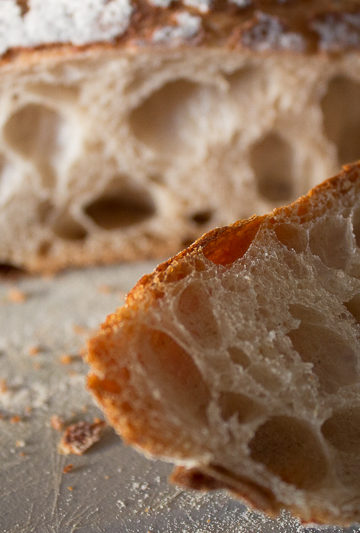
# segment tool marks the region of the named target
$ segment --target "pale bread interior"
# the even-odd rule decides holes
[[[35,270],[56,269],[65,266],[172,254],[208,229],[256,213],[261,213],[295,198],[338,169],[340,164],[360,157],[360,113],[358,103],[360,95],[360,59],[358,54],[347,54],[338,58],[271,53],[266,56],[211,48],[188,49],[120,50],[99,48],[79,53],[33,53],[3,65],[0,92],[0,206],[0,262]]]
[[[199,243],[193,252],[170,262],[161,281],[156,275],[140,283],[130,295],[127,306],[108,319],[102,332],[91,342],[89,359],[98,376],[90,377],[90,385],[114,427],[129,441],[147,452],[219,477],[258,506],[271,511],[284,507],[294,510],[302,519],[347,524],[360,520],[360,178],[351,184],[344,176],[335,186],[316,191],[306,205],[298,203],[265,219],[245,254],[231,264],[215,264]]]

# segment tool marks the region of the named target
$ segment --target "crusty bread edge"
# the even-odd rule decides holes
[[[230,226],[214,229],[200,238],[187,248],[172,258],[159,265],[151,274],[143,276],[129,293],[124,306],[108,316],[97,335],[89,340],[87,360],[93,368],[88,377],[87,385],[104,411],[110,422],[127,443],[133,445],[150,456],[159,456],[171,460],[165,456],[166,443],[160,443],[161,435],[144,440],[143,435],[148,429],[148,416],[144,409],[140,414],[132,408],[131,403],[127,403],[125,411],[119,413],[118,406],[114,407],[111,400],[112,394],[121,391],[121,385],[103,381],[100,376],[106,373],[106,368],[102,363],[102,353],[106,348],[111,332],[121,323],[127,327],[135,317],[138,308],[146,309],[153,304],[156,299],[162,297],[162,283],[186,276],[185,259],[194,258],[200,252],[211,260],[215,250],[219,247],[219,242],[225,242],[235,235],[244,254],[262,224],[276,216],[296,213],[305,221],[314,215],[309,209],[311,200],[311,210],[317,205],[322,212],[325,208],[317,198],[329,192],[334,192],[339,195],[347,191],[360,174],[360,161],[345,166],[340,173],[317,186],[291,204],[276,209],[266,216],[254,216],[244,221],[238,221]],[[281,508],[286,508],[307,523],[329,524],[333,523],[346,527],[351,523],[334,513],[321,511],[315,507],[311,508],[311,516],[303,517],[303,510],[295,506],[288,506],[277,501],[271,492],[257,486],[252,480],[234,478],[228,471],[209,465],[200,465],[193,468],[186,468],[181,465],[175,468],[171,480],[186,487],[204,490],[223,488],[230,490],[234,495],[246,501],[252,506],[274,516],[278,514]],[[126,379],[122,387],[127,388]]]

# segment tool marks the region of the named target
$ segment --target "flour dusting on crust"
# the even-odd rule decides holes
[[[13,0],[2,0],[0,4],[0,53],[2,54],[12,47],[29,47],[56,42],[61,43],[71,43],[75,45],[83,45],[95,41],[109,41],[125,32],[128,26],[133,9],[129,0],[46,0],[28,0],[28,11],[22,15],[20,6]]]
[[[209,10],[211,6],[212,2],[212,0],[182,0],[185,5],[193,8],[196,9],[202,13],[207,13]]]
[[[201,27],[201,18],[190,14],[186,12],[181,12],[174,15],[175,26],[165,26],[154,31],[153,36],[153,43],[173,43],[175,46],[180,41],[184,41],[193,37],[198,33]]]

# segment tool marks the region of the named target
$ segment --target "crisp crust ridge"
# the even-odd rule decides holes
[[[337,53],[349,50],[358,50],[360,46],[360,11],[358,2],[354,0],[345,0],[340,3],[334,0],[297,1],[263,0],[164,1],[152,0],[104,0],[73,2],[58,0],[45,3],[41,0],[3,0],[0,10],[0,52],[5,62],[13,60],[18,56],[38,48],[42,56],[55,50],[62,55],[61,49],[67,50],[73,55],[88,49],[108,47],[125,47],[131,49],[140,49],[145,46],[205,46],[235,49],[246,49],[256,52],[283,51],[314,53],[322,52]]]

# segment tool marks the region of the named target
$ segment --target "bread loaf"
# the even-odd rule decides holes
[[[109,316],[98,334],[90,341],[88,359],[92,369],[87,383],[111,424],[126,441],[150,456],[160,457],[177,464],[172,481],[195,488],[224,488],[270,514],[276,514],[285,507],[305,521],[343,525],[360,522],[360,163],[345,167],[340,175],[318,186],[296,202],[266,215],[252,218],[209,232],[187,249],[157,268],[152,274],[143,277],[128,295],[125,306]]]
[[[360,7],[356,0],[281,0],[1,0],[0,5],[0,129],[0,262],[37,271],[54,270],[68,266],[161,256],[176,252],[208,229],[256,213],[263,213],[306,192],[309,188],[338,170],[340,164],[359,158],[360,125]]]

